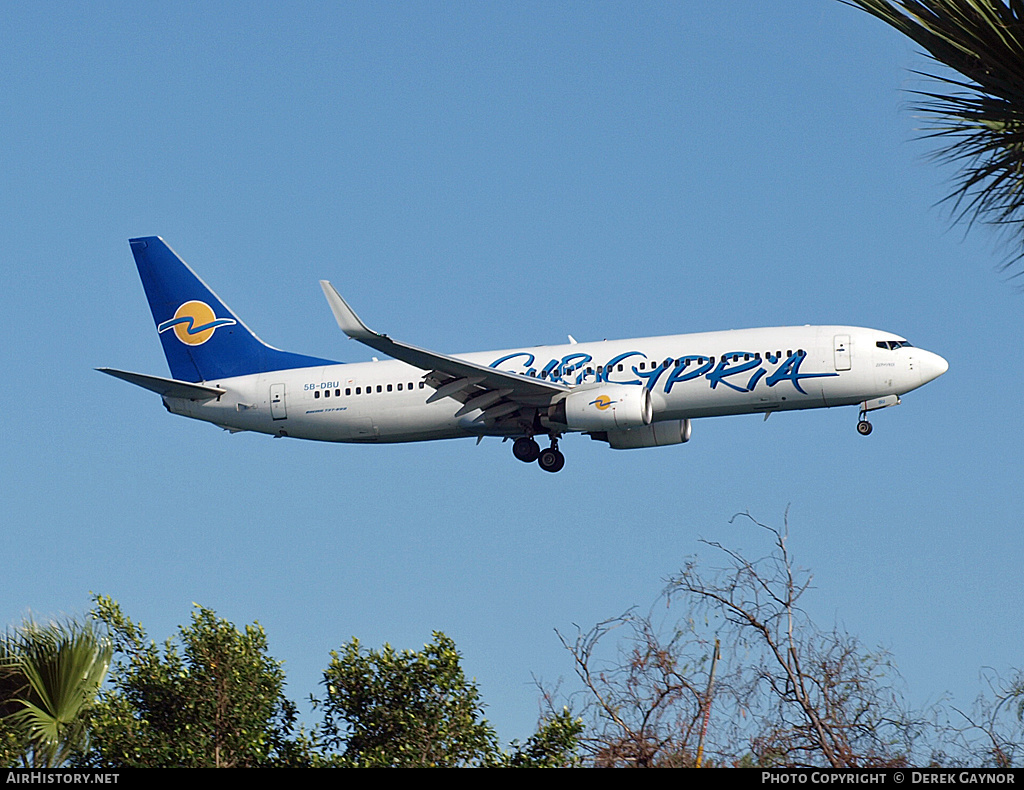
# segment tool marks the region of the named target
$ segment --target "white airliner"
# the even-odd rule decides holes
[[[859,433],[870,434],[867,412],[900,404],[900,396],[942,375],[949,367],[941,356],[911,346],[904,338],[887,332],[848,326],[815,326],[764,328],[580,343],[569,337],[569,344],[452,355],[441,354],[399,342],[367,328],[327,280],[320,283],[342,332],[393,359],[360,363],[344,363],[277,350],[263,343],[158,236],[129,240],[172,375],[166,378],[107,368],[98,370],[160,394],[169,412],[213,423],[226,429],[332,442],[375,443],[495,436],[511,440],[514,457],[555,473],[566,462],[557,445],[564,434],[580,432],[620,450],[687,443],[694,418],[782,411],[860,405]],[[541,450],[538,436],[548,436],[551,446]]]

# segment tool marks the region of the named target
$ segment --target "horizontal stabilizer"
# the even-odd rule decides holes
[[[108,368],[97,368],[97,370],[135,385],[154,392],[164,397],[179,398],[198,401],[210,400],[223,394],[227,391],[221,388],[143,374]]]

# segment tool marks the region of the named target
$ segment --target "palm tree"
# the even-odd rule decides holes
[[[61,765],[75,752],[83,749],[88,741],[84,714],[94,701],[112,659],[113,648],[109,638],[98,635],[90,624],[56,623],[41,626],[30,620],[17,629],[9,630],[0,639],[0,716],[5,724],[17,734],[23,746],[21,758],[25,766],[51,768]]]
[[[939,140],[938,160],[960,166],[953,191],[945,200],[952,204],[954,220],[973,224],[976,220],[997,226],[1006,232],[1012,247],[1006,266],[1024,262],[1024,0],[841,0],[881,19],[919,44],[934,61],[952,69],[955,74],[926,74],[940,84],[933,92],[916,92],[922,101],[915,109],[926,114],[931,124],[924,137]]]

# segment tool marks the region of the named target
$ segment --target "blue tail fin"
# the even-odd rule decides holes
[[[209,381],[237,376],[285,369],[337,364],[332,361],[281,351],[267,345],[249,330],[243,323],[160,237],[133,238],[129,241],[162,343],[172,377],[187,382]]]

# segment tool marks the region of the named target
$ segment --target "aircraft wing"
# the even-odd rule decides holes
[[[547,406],[554,396],[568,392],[570,388],[563,384],[502,371],[400,342],[368,328],[348,305],[329,281],[323,279],[320,283],[339,326],[346,335],[391,357],[426,371],[425,381],[436,390],[428,399],[427,403],[450,397],[464,405],[455,415],[462,416],[478,409],[485,410],[479,421],[492,426],[500,421],[515,421],[518,416],[533,419],[529,413],[532,408]]]
[[[97,368],[96,370],[126,381],[135,385],[154,392],[162,396],[200,401],[210,400],[218,397],[227,391],[222,388],[131,372],[108,368]]]

